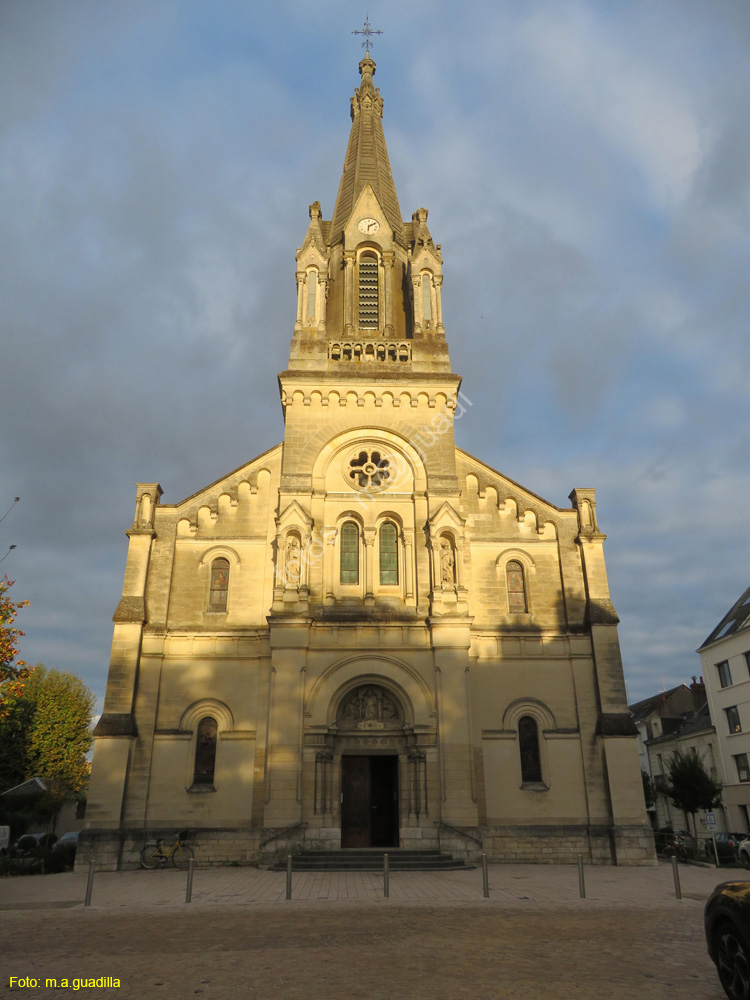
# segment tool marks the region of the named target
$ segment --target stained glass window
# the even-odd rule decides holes
[[[532,716],[523,716],[518,722],[519,745],[521,765],[522,783],[531,782],[538,783],[542,781],[537,722]]]
[[[209,610],[214,611],[226,611],[227,605],[229,573],[229,561],[225,558],[218,558],[213,561],[211,568],[211,581],[209,605]]]
[[[380,581],[381,585],[393,585],[398,584],[398,561],[397,530],[395,525],[389,521],[381,526],[379,534],[379,549]]]
[[[194,775],[193,784],[213,784],[215,769],[218,726],[217,721],[211,717],[204,717],[198,725]]]
[[[507,565],[506,570],[507,588],[509,613],[523,613],[527,611],[527,606],[525,590],[523,567],[518,561],[510,561]]]
[[[359,528],[352,522],[346,522],[341,528],[340,555],[340,582],[344,585],[359,584]]]

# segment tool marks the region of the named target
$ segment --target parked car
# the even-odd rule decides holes
[[[730,881],[718,884],[707,901],[704,911],[704,924],[708,953],[716,967],[721,984],[730,1000],[750,1000],[750,881]]]
[[[746,837],[741,840],[738,846],[738,854],[740,862],[746,865],[750,866],[750,837]]]
[[[741,842],[745,836],[744,834],[730,833],[715,833],[714,837],[716,844],[716,848],[720,862],[737,860]],[[706,857],[710,861],[715,859],[713,844],[710,837],[704,843],[704,849]]]
[[[51,848],[58,839],[54,834],[36,833],[34,834],[25,834],[18,838],[10,848],[8,853],[10,857],[32,857],[39,848]]]
[[[71,831],[64,834],[57,840],[52,849],[53,853],[61,857],[67,865],[72,865],[75,859],[79,835],[79,831]]]

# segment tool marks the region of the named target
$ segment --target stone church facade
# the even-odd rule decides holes
[[[325,221],[316,201],[297,261],[297,310],[288,368],[278,376],[285,427],[283,443],[177,504],[163,504],[158,483],[138,484],[121,601],[114,616],[114,636],[104,712],[97,726],[86,834],[79,855],[107,868],[135,865],[144,839],[187,828],[201,862],[264,862],[295,848],[442,847],[465,857],[482,850],[497,861],[571,861],[580,853],[591,863],[646,864],[654,857],[639,774],[635,729],[628,714],[614,608],[610,601],[594,489],[573,489],[570,507],[557,508],[454,445],[454,423],[469,404],[451,367],[442,316],[442,253],[430,234],[425,208],[402,220],[382,127],[382,98],[372,82],[375,66],[368,53],[360,65],[361,82],[350,104],[353,124],[332,221]]]

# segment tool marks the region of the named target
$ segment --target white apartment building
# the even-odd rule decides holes
[[[722,781],[724,786],[724,800],[729,828],[738,831],[750,831],[750,588],[748,588],[718,624],[698,650],[701,660],[708,704],[716,730]]]

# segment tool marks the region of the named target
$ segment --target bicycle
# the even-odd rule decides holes
[[[182,842],[187,836],[187,831],[182,831],[176,835],[175,843],[167,850],[163,847],[164,839],[157,839],[155,843],[146,844],[140,854],[141,867],[150,870],[160,867],[164,868],[170,859],[175,867],[179,869],[185,869],[189,866],[189,862],[194,859],[194,851]]]
[[[688,854],[685,846],[678,841],[674,841],[667,844],[662,851],[661,856],[664,860],[669,860],[673,857],[677,858],[678,862],[686,862],[688,859]]]

